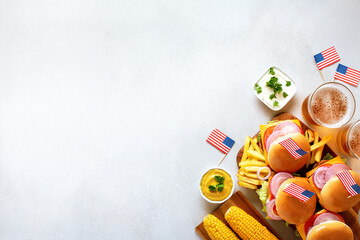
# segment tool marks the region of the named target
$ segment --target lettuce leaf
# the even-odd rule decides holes
[[[263,205],[263,207],[262,211],[266,213],[267,213],[266,208],[266,201],[268,197],[269,188],[269,184],[268,181],[263,181],[260,189],[257,189],[256,192],[259,196],[259,198],[261,201]]]

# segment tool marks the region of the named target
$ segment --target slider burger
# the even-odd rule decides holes
[[[260,126],[260,132],[262,140],[262,144],[266,159],[271,168],[277,172],[287,172],[292,173],[297,171],[303,167],[306,164],[310,157],[310,146],[305,136],[304,136],[298,120],[288,120],[284,121],[274,122]]]
[[[344,219],[338,214],[325,210],[321,210],[312,216],[309,220],[302,224],[297,225],[296,227],[301,236],[302,239],[311,240],[353,240],[353,231],[349,226],[344,223]]]
[[[317,200],[314,190],[311,185],[307,182],[306,178],[301,178],[297,177],[295,178],[290,174],[285,172],[281,172],[276,174],[270,179],[269,186],[269,196],[266,202],[266,206],[267,212],[269,218],[275,220],[284,220],[289,223],[294,224],[300,224],[305,222],[314,214],[316,206]]]
[[[351,208],[355,205],[360,201],[360,175],[353,171],[344,163],[340,157],[337,157],[325,163],[318,166],[306,174],[310,183],[313,187],[317,195],[322,206],[328,210],[334,212],[342,212],[347,210]]]

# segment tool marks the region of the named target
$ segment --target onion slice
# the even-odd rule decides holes
[[[269,188],[270,192],[271,190],[272,195],[276,197],[278,190],[283,182],[289,179],[294,177],[289,173],[285,172],[280,172],[276,174],[275,174],[271,180]]]
[[[324,222],[331,221],[341,221],[339,217],[335,214],[327,212],[328,213],[323,213],[318,216],[315,220],[313,226],[315,226]]]
[[[298,125],[291,121],[286,121],[279,123],[274,129],[274,133],[275,131],[279,131],[281,130],[287,134],[294,133],[302,133],[302,131],[300,127]]]
[[[312,178],[315,185],[320,189],[322,189],[326,183],[327,182],[326,177],[327,173],[329,169],[329,167],[325,166],[321,166],[314,172]]]
[[[274,199],[270,200],[270,201],[266,203],[267,215],[268,215],[270,219],[275,220],[282,220],[282,219],[276,212],[276,199]]]
[[[332,177],[336,176],[336,174],[347,170],[351,170],[351,168],[344,164],[338,163],[340,164],[335,164],[331,166],[328,170],[326,174],[326,181],[330,180]]]
[[[272,143],[279,138],[286,135],[287,133],[283,131],[276,131],[276,132],[274,131],[268,138],[266,144],[266,148],[267,152],[268,152]]]
[[[271,169],[268,167],[264,166],[264,167],[259,168],[257,172],[257,177],[261,180],[265,180],[269,178],[271,174]],[[261,172],[263,169],[267,169],[268,171],[268,175],[264,176],[266,177],[261,177]]]

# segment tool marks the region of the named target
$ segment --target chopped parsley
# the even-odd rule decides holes
[[[266,81],[266,86],[273,90],[275,94],[277,93],[281,93],[282,91],[282,84],[280,83],[279,82],[277,77],[271,77],[271,78],[267,83]]]
[[[224,184],[223,183],[225,179],[223,176],[219,176],[217,175],[214,177],[216,181],[220,184]]]
[[[255,87],[255,88],[258,94],[260,94],[262,91],[262,87],[260,87],[256,82]]]
[[[285,99],[288,95],[286,92],[283,92],[283,96]]]
[[[271,101],[273,98],[277,98],[276,97],[275,93],[271,94],[269,97]]]
[[[215,192],[216,191],[216,187],[212,185],[209,185],[209,189],[211,192]]]
[[[279,103],[276,99],[273,103],[274,108],[275,107],[279,107]]]
[[[288,88],[291,84],[291,81],[286,81],[286,85]]]
[[[217,190],[221,192],[222,192],[224,188],[224,184],[218,184],[217,186]]]
[[[268,72],[272,75],[275,75],[274,69],[271,67],[270,68],[270,72]]]
[[[219,183],[215,186],[211,185],[209,185],[209,189],[211,192],[215,192],[217,191],[222,192],[224,188],[224,182],[225,178],[222,176],[217,175],[213,177],[215,178],[215,180]]]

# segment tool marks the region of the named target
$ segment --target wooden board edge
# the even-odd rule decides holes
[[[228,223],[227,223],[222,214],[220,216],[219,213],[220,211],[226,212],[229,207],[233,206],[237,206],[241,208],[250,215],[252,216],[264,226],[274,235],[280,240],[282,240],[281,236],[280,236],[272,226],[262,215],[255,207],[246,197],[241,191],[237,191],[237,192],[233,194],[233,196],[221,205],[210,214],[213,214],[220,219],[219,220],[223,222],[229,227]],[[211,238],[207,235],[207,234],[203,224],[203,222],[202,222],[197,226],[196,226],[195,230],[199,235],[201,237],[206,240]],[[233,204],[232,202],[236,202],[237,197],[238,198],[239,198],[241,203],[245,204],[246,207],[242,207],[238,205],[235,203]]]

